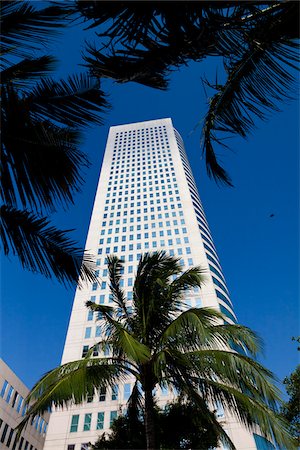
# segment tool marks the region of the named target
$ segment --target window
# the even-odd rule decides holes
[[[111,411],[110,414],[110,427],[111,427],[113,422],[117,417],[117,411]]]
[[[99,402],[104,402],[106,399],[106,389],[105,387],[101,387],[99,391]]]
[[[91,327],[87,327],[85,330],[85,339],[90,338],[91,336]]]
[[[88,319],[88,321],[92,321],[93,319],[93,311],[89,310],[88,313],[87,321]]]
[[[97,282],[96,282],[92,284],[92,289],[93,291],[97,290],[98,284]]]
[[[118,385],[114,385],[113,387],[112,385],[112,395],[111,399],[114,400],[118,400]]]
[[[101,289],[106,289],[106,281],[102,281],[101,285]]]
[[[99,412],[97,416],[97,422],[96,429],[98,430],[102,430],[104,427],[104,412]]]
[[[8,386],[8,382],[6,379],[3,384],[2,390],[1,391],[0,395],[3,399],[7,386]]]
[[[128,400],[130,396],[131,392],[131,385],[130,383],[126,383],[125,385],[124,383],[124,400]]]
[[[67,448],[67,450],[75,450],[75,444],[69,444]]]
[[[88,352],[89,348],[89,347],[88,345],[84,345],[82,351],[82,358],[86,356]]]
[[[22,396],[20,396],[18,402],[17,409],[16,407],[17,412],[20,412],[23,401],[24,400]]]
[[[6,401],[8,404],[11,398],[12,392],[13,394],[14,389],[11,385],[10,387],[7,394]]]
[[[91,423],[92,415],[91,413],[86,413],[88,414],[85,414],[84,418],[84,422],[83,431],[89,431],[91,427]]]
[[[1,438],[1,442],[3,443],[5,439],[7,431],[8,431],[8,424],[5,424],[2,434]]]
[[[99,299],[99,303],[102,304],[105,302],[105,295],[103,294],[101,295],[100,295]]]
[[[8,449],[11,443],[12,438],[14,433],[14,431],[12,428],[11,431],[10,431],[8,439],[6,443],[6,447],[7,445]]]
[[[96,326],[95,335],[95,337],[100,337],[101,335],[101,326],[97,325],[99,326]]]
[[[70,432],[77,432],[78,428],[79,419],[79,415],[73,415],[72,418],[71,423]]]

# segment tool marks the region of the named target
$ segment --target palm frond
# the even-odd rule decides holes
[[[201,287],[205,282],[205,270],[199,267],[194,267],[187,270],[179,275],[170,285],[170,294],[171,296],[180,298],[186,291],[194,287]]]
[[[41,218],[30,212],[26,211],[21,211],[14,208],[3,205],[1,207],[1,239],[4,252],[5,255],[17,255],[23,267],[34,272],[40,273],[49,278],[57,277],[58,281],[68,285],[80,284],[88,282],[95,282],[93,259],[75,244],[68,236],[66,231],[61,231],[50,225],[46,218]]]
[[[264,403],[264,402],[247,395],[231,386],[216,381],[208,380],[201,380],[200,387],[200,392],[205,390],[205,395],[214,402],[218,401],[223,405],[224,409],[228,410],[239,422],[243,423],[246,428],[252,432],[257,432],[258,426],[261,434],[267,439],[277,444],[281,448],[287,448],[296,450],[295,443],[289,433],[288,429],[288,424],[281,415]]]
[[[29,409],[17,429],[19,435],[27,424],[30,418],[37,414],[41,414],[50,408],[68,406],[70,403],[79,404],[86,400],[88,396],[92,394],[101,387],[107,387],[112,385],[124,375],[124,370],[115,363],[113,364],[107,362],[106,359],[96,358],[90,358],[67,363],[45,374],[35,385],[27,397],[25,402],[29,405]]]
[[[40,49],[42,45],[49,42],[50,37],[58,32],[60,28],[66,25],[66,11],[61,5],[52,6],[39,10],[34,7],[31,2],[25,1],[1,1],[1,30],[2,52],[5,53],[9,52],[14,55],[19,56],[23,56],[36,49]]]
[[[36,78],[44,76],[53,70],[56,64],[56,59],[51,56],[45,56],[47,55],[37,58],[30,58],[23,59],[19,62],[8,67],[1,71],[1,84],[4,85],[13,82],[15,87],[22,88],[27,88],[32,85],[33,82],[36,82]]]
[[[36,208],[42,207],[51,208],[56,203],[66,204],[72,201],[74,191],[78,191],[83,180],[79,171],[81,167],[88,165],[86,157],[78,148],[79,138],[79,133],[73,129],[60,127],[45,121],[35,121],[31,116],[26,99],[19,97],[16,90],[12,86],[8,85],[2,89],[2,104],[3,108],[2,125],[3,125],[1,171],[2,180],[1,193],[4,202],[16,206],[19,198],[24,208],[29,206]]]
[[[254,357],[259,353],[263,352],[263,343],[261,338],[253,331],[249,328],[245,326],[237,324],[232,325],[225,323],[227,324],[215,325],[211,326],[208,334],[209,342],[217,347],[224,345],[232,348],[233,349],[239,349],[249,354]]]
[[[94,77],[101,78],[109,78],[114,80],[119,83],[123,83],[133,81],[144,85],[150,87],[163,90],[167,89],[168,85],[168,75],[169,71],[167,62],[160,58],[153,59],[152,55],[150,56],[147,51],[141,50],[136,50],[133,52],[122,52],[118,54],[113,51],[110,55],[105,55],[90,44],[87,48],[88,54],[84,56],[87,66]]]
[[[225,85],[206,83],[218,92],[209,100],[209,109],[204,121],[203,132],[203,151],[205,155],[208,174],[219,182],[231,185],[231,180],[218,161],[214,149],[213,143],[223,145],[222,140],[216,133],[237,134],[245,138],[255,126],[255,118],[265,120],[270,112],[277,111],[279,102],[293,98],[294,77],[288,70],[291,65],[295,70],[299,55],[298,46],[295,40],[299,31],[296,22],[297,12],[300,6],[294,2],[287,2],[279,16],[270,15],[262,16],[250,30],[231,31],[221,34],[223,47],[231,48],[230,56],[225,61],[225,69],[228,75]]]
[[[126,330],[120,321],[114,319],[112,312],[115,310],[105,305],[98,305],[92,302],[88,301],[85,305],[94,311],[100,312],[103,316],[108,326],[110,336],[107,342],[112,345],[116,353],[119,353],[119,350],[121,350],[121,354],[126,356],[130,360],[137,363],[144,363],[149,360],[150,354],[149,348],[138,340],[133,334]]]
[[[183,312],[162,330],[159,339],[159,345],[164,345],[170,341],[176,339],[177,344],[185,346],[187,348],[197,348],[201,345],[203,345],[208,341],[211,325],[217,325],[224,316],[216,310],[211,308],[191,308]],[[212,332],[213,334],[213,327]]]
[[[56,81],[50,78],[41,80],[31,91],[27,99],[32,116],[40,120],[48,120],[57,122],[70,127],[79,126],[86,126],[95,123],[102,124],[103,121],[99,114],[108,109],[109,105],[105,98],[104,92],[100,88],[100,81],[87,74],[83,73],[69,76],[67,80]]]
[[[125,292],[121,289],[120,285],[121,275],[121,270],[123,267],[123,263],[118,257],[114,256],[107,256],[108,263],[108,267],[110,284],[110,291],[112,295],[112,300],[117,306],[123,318],[129,319],[129,314],[126,305],[126,299]]]

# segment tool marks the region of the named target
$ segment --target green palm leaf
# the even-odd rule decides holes
[[[59,230],[52,226],[49,226],[49,221],[45,218],[41,218],[31,212],[18,210],[14,208],[3,205],[1,208],[1,239],[4,252],[5,255],[17,255],[23,267],[32,271],[40,273],[48,278],[56,277],[61,283],[73,285],[77,284],[79,278],[79,284],[95,281],[93,259],[88,254],[84,255],[82,250],[76,246],[74,242],[68,237],[67,232]]]
[[[50,408],[68,406],[70,403],[79,404],[86,400],[88,396],[93,395],[95,391],[102,387],[107,387],[113,384],[124,376],[125,370],[115,364],[108,363],[106,359],[96,358],[92,358],[67,363],[45,374],[34,386],[26,399],[26,403],[30,406],[24,418],[18,427],[18,433],[19,435],[26,426],[30,418],[43,413]]]

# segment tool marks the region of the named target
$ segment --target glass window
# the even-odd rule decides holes
[[[104,402],[106,399],[106,389],[105,387],[101,387],[99,391],[99,400],[100,402]]]
[[[16,407],[17,412],[20,412],[22,406],[23,400],[24,400],[22,396],[20,396],[18,401],[17,408]]]
[[[6,401],[8,404],[10,400],[13,392],[14,390],[15,389],[11,386],[10,386],[7,394]]]
[[[1,441],[3,444],[8,430],[8,426],[9,428],[8,424],[5,424],[2,434],[1,439]],[[23,439],[24,441],[24,438]]]
[[[128,400],[130,396],[131,392],[131,385],[130,383],[126,383],[125,385],[124,383],[124,400]]]
[[[71,423],[70,432],[77,432],[78,428],[79,419],[79,415],[73,415],[72,418]]]
[[[89,348],[89,346],[88,345],[84,345],[82,351],[82,357],[85,357],[87,355]]]
[[[86,339],[91,337],[91,327],[87,327],[85,330],[85,337]]]
[[[110,427],[111,427],[113,422],[117,417],[117,411],[111,411],[110,414]]]
[[[92,284],[92,289],[93,291],[97,290],[98,284],[97,282],[96,282]]]
[[[104,427],[104,412],[98,412],[97,418],[97,422],[96,429],[98,430],[102,430]]]
[[[6,389],[8,385],[8,381],[6,380],[5,380],[2,387],[0,395],[2,398],[4,397]]]
[[[101,327],[102,326],[98,325],[96,327],[95,333],[95,337],[100,337],[101,335]]]
[[[114,400],[118,400],[118,385],[114,385],[113,387],[112,385],[112,395],[111,399]]]
[[[89,431],[91,427],[92,414],[90,413],[86,413],[88,414],[85,414],[84,418],[84,422],[83,431]]]

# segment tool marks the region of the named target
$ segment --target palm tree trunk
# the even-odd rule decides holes
[[[147,388],[144,392],[145,392],[145,426],[146,440],[147,450],[155,450],[156,448],[156,442],[154,418],[154,404],[152,390],[151,388]]]

